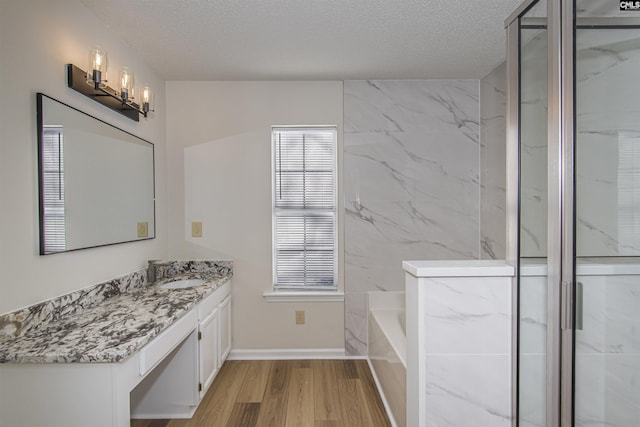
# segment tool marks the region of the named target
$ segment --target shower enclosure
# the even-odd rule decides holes
[[[632,10],[636,3],[611,0],[542,0],[525,2],[506,22],[508,38],[508,162],[512,166],[507,179],[510,217],[508,227],[509,257],[518,264],[518,290],[513,303],[517,313],[514,325],[517,332],[514,382],[516,423],[520,426],[635,426],[640,420],[640,11]]]

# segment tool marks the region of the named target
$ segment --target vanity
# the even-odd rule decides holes
[[[211,384],[231,349],[231,291],[232,263],[228,261],[171,261],[152,263],[157,276],[152,284],[147,283],[147,269],[0,317],[0,426],[123,427],[130,425],[130,418],[190,418]],[[187,286],[172,288],[171,283],[180,285],[177,279]]]

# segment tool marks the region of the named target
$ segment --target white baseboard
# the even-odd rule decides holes
[[[378,391],[384,406],[386,412],[392,426],[393,427],[398,427],[395,419],[385,395],[383,391],[375,370],[370,360],[367,356],[367,361],[372,375]]]
[[[366,356],[346,356],[344,348],[332,348],[327,349],[232,349],[228,359],[231,360],[294,360],[327,359],[366,359]]]

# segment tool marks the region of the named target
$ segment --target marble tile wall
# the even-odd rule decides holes
[[[576,332],[575,383],[576,426],[604,425],[618,427],[634,425],[640,417],[640,404],[634,396],[640,395],[640,318],[637,314],[640,303],[639,283],[640,277],[640,265],[593,265],[582,263],[578,265],[577,281],[583,284],[583,329]],[[520,287],[521,299],[527,304],[521,304],[520,367],[520,424],[524,427],[541,427],[546,425],[545,415],[546,295],[546,273],[544,266],[527,265],[523,267]]]
[[[480,115],[479,82],[475,80],[425,80],[403,81],[384,80],[380,81],[344,81],[344,147],[345,247],[345,306],[346,350],[348,355],[367,355],[367,291],[400,291],[404,289],[403,259],[476,259],[480,257]]]
[[[640,44],[637,39],[640,33],[637,29],[579,29],[576,33],[576,170],[577,248],[578,256],[640,256],[640,122],[637,104],[640,97],[640,86],[634,78],[640,66]]]
[[[520,271],[521,275],[519,291],[520,303],[519,360],[519,379],[520,383],[519,408],[519,419],[521,427],[546,427],[546,367],[546,327],[547,272],[546,265],[529,263],[521,265]]]
[[[547,239],[547,133],[547,35],[545,29],[522,29],[520,90],[521,97],[520,108],[520,154],[521,158],[520,175],[520,198],[521,202],[520,217],[520,252],[522,257],[546,257]]]
[[[578,275],[577,280],[583,284],[584,294],[584,314],[583,329],[576,332],[576,426],[605,425],[615,427],[635,425],[640,418],[640,402],[637,398],[640,394],[640,319],[637,312],[640,305],[640,275]]]
[[[480,259],[504,259],[506,255],[506,109],[506,63],[502,63],[480,81],[480,168],[481,172],[480,181]]]
[[[638,119],[637,100],[640,96],[640,84],[630,83],[640,65],[640,45],[637,41],[638,31],[626,29],[579,29],[576,33],[576,209],[577,255],[584,257],[613,256],[640,256],[640,147],[640,123]],[[522,66],[521,136],[522,228],[521,255],[527,257],[540,257],[546,254],[547,145],[546,140],[546,33],[541,30],[528,30],[526,41],[521,50]]]
[[[417,402],[408,396],[408,415],[412,425],[437,426],[477,426],[510,427],[512,422],[511,405],[511,292],[514,268],[507,265],[486,265],[495,270],[488,270],[478,263],[494,261],[477,261],[476,272],[472,273],[464,266],[458,266],[450,273],[440,273],[447,264],[438,265],[436,260],[433,273],[427,268],[417,280],[411,273],[407,273],[407,320],[419,324],[420,328],[407,325],[407,370],[408,394],[417,396]],[[424,411],[414,414],[419,405],[424,405]],[[421,366],[421,370],[414,369]]]

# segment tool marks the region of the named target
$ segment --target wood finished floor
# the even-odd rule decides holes
[[[324,427],[368,427],[391,426],[387,416],[367,363],[363,360],[304,360],[300,361],[226,361],[191,420],[132,420],[131,427],[215,427],[219,426],[240,427],[262,426],[279,427],[297,426]]]

